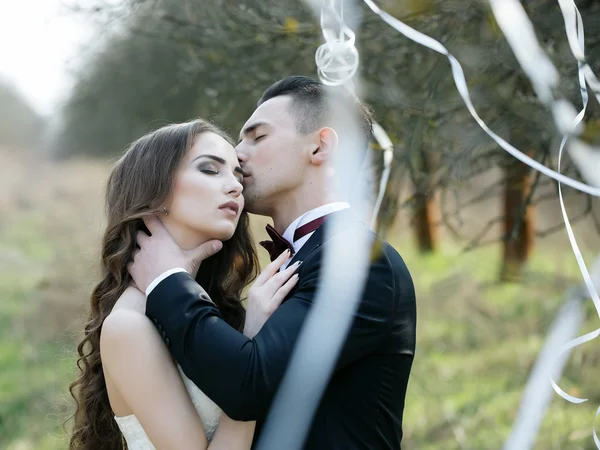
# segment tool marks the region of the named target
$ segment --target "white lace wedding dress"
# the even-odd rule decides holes
[[[218,425],[221,414],[221,409],[204,394],[190,379],[186,377],[180,367],[178,367],[187,390],[197,411],[202,419],[207,437],[210,442]],[[141,425],[133,414],[128,416],[114,417],[127,443],[128,450],[155,450],[155,448],[149,439]]]

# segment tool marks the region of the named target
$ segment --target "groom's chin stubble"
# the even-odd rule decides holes
[[[260,203],[255,200],[255,198],[250,197],[245,199],[245,202],[244,211],[250,213],[250,214],[261,215],[266,215],[262,208],[260,207]]]

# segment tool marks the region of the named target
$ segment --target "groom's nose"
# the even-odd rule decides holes
[[[241,143],[235,148],[238,160],[238,161],[243,168],[243,163],[247,162],[248,160],[248,155],[244,149],[242,143]]]

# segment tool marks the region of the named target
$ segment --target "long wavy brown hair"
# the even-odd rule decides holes
[[[176,170],[193,143],[195,137],[204,132],[216,133],[231,142],[228,136],[212,124],[199,120],[166,126],[146,135],[134,142],[116,164],[108,180],[106,194],[107,227],[103,238],[101,255],[102,279],[92,292],[89,317],[84,329],[84,337],[77,347],[79,376],[69,387],[76,402],[73,431],[70,440],[70,449],[85,450],[101,450],[126,449],[126,444],[114,419],[107,392],[100,354],[100,340],[101,328],[105,319],[110,313],[117,300],[132,281],[127,269],[136,248],[136,232],[145,228],[141,218],[150,214],[158,215],[172,188]],[[242,329],[245,316],[241,298],[243,288],[257,276],[258,264],[249,229],[249,217],[244,211],[232,238],[224,243],[222,250],[202,263],[196,279],[203,286],[219,308],[225,321],[237,329]]]

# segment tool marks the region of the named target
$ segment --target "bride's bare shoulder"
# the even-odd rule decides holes
[[[112,314],[123,309],[128,310],[132,310],[142,314],[145,314],[146,299],[145,294],[133,286],[128,286],[116,302],[111,313]]]
[[[117,301],[113,309],[103,322],[100,340],[101,353],[106,353],[112,348],[117,347],[123,349],[129,346],[135,346],[138,341],[143,340],[150,334],[155,334],[156,332],[152,323],[145,314],[145,298],[144,294],[134,287],[128,287],[123,293]]]
[[[145,306],[145,295],[133,287],[127,289],[118,300],[113,309],[103,322],[100,335],[100,357],[111,404],[115,413],[120,416],[138,413],[127,404],[135,395],[136,389],[153,383],[153,379],[145,377],[149,367],[169,367],[165,363],[170,361],[170,355],[154,325],[139,306],[140,301]]]

